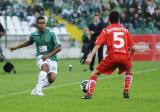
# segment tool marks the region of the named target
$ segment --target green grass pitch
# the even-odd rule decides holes
[[[0,63],[0,112],[160,112],[160,62],[133,62],[133,71],[134,75],[130,93],[130,99],[123,99],[122,95],[123,85],[123,76],[119,76],[116,71],[112,76],[100,76],[96,86],[94,94],[93,99],[89,100],[82,100],[81,97],[83,94],[80,89],[79,85],[82,80],[88,79],[89,75],[89,71],[82,71],[83,68],[87,68],[87,65],[80,65],[79,60],[71,59],[66,60],[59,60],[58,65],[58,76],[56,81],[53,85],[48,88],[44,90],[45,96],[43,97],[39,97],[30,95],[30,92],[36,83],[39,70],[36,65],[35,60],[14,60],[10,61],[15,65],[17,71],[17,75],[11,74],[3,74],[2,67],[4,63]],[[73,65],[73,71],[69,73],[68,67],[69,63]]]

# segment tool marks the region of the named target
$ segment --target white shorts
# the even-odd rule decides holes
[[[39,68],[41,69],[42,65],[44,64],[48,64],[49,66],[49,73],[52,72],[56,74],[57,74],[57,61],[55,61],[48,59],[44,61],[43,60],[41,57],[43,56],[41,55],[40,55],[36,57],[36,61]]]

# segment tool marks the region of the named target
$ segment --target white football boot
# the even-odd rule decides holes
[[[41,91],[37,91],[35,87],[31,92],[31,95],[40,96],[45,96],[43,92]]]

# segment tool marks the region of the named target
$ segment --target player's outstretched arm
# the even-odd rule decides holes
[[[100,45],[95,45],[91,53],[89,53],[88,57],[87,55],[86,63],[89,64],[91,63],[93,57],[96,53],[100,47]]]
[[[25,41],[25,42],[18,44],[19,45],[9,47],[9,49],[11,52],[17,49],[29,46],[29,44],[30,46],[29,41]]]

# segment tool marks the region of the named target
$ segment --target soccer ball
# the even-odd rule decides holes
[[[81,90],[85,93],[87,93],[88,88],[89,84],[89,80],[83,80],[82,82],[81,80],[80,86]]]

